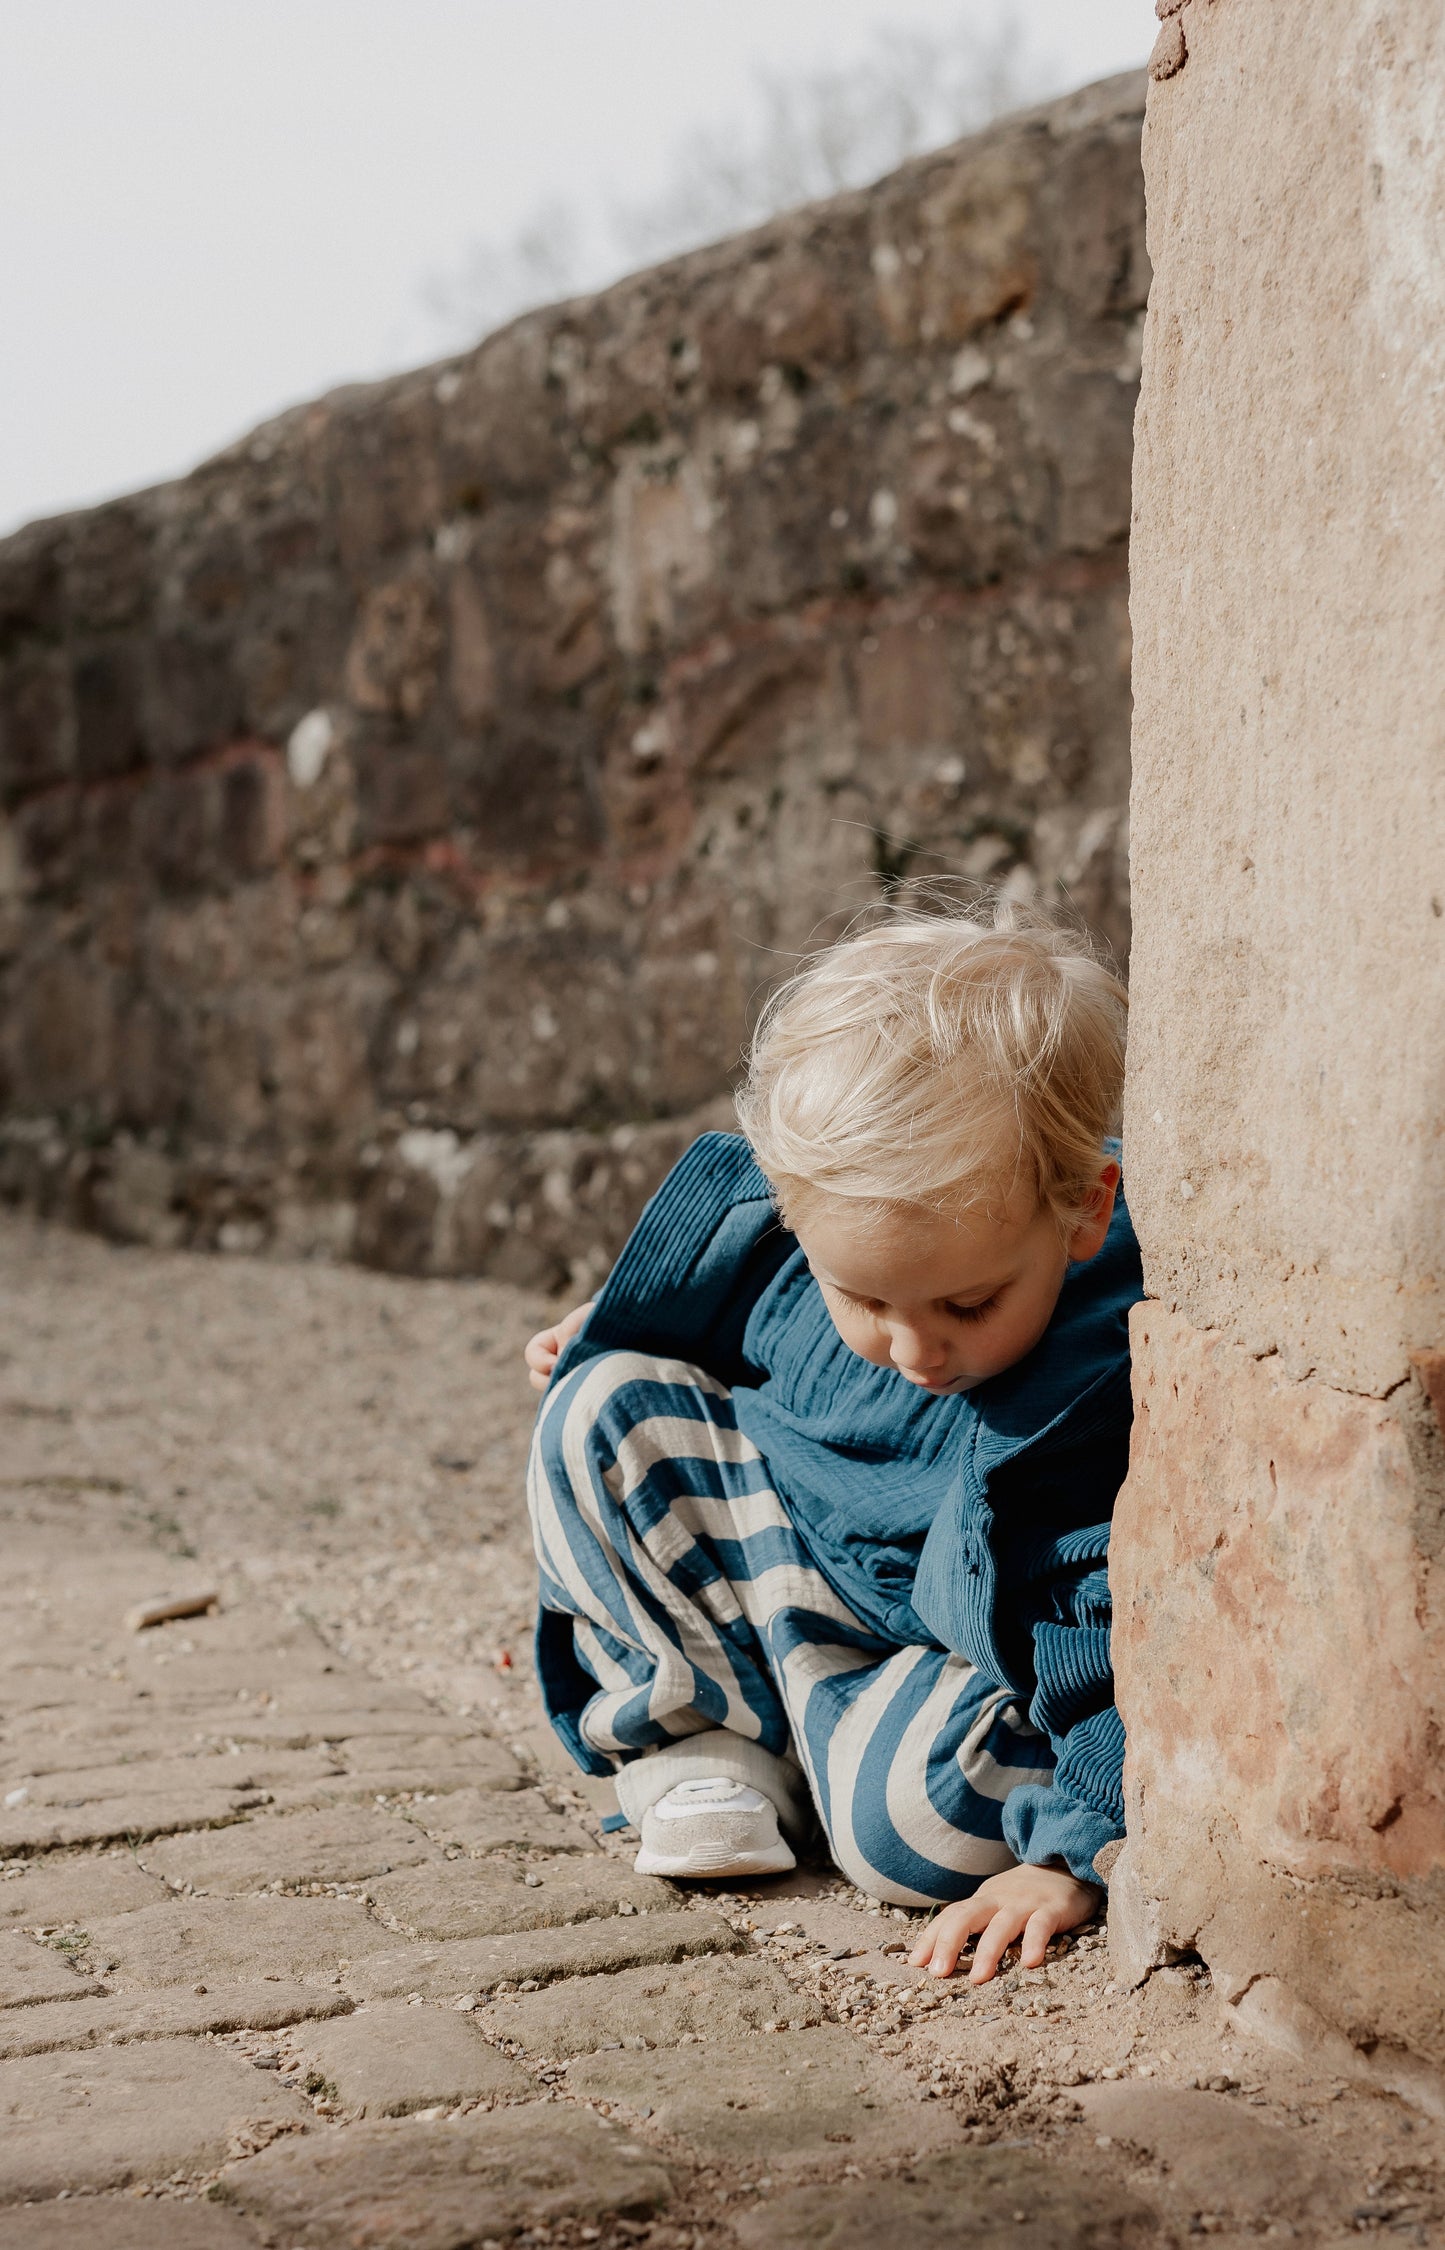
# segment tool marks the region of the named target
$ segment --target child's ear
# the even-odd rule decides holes
[[[1069,1239],[1067,1255],[1072,1263],[1087,1262],[1102,1248],[1111,1222],[1121,1175],[1121,1166],[1111,1158],[1102,1168],[1094,1185],[1085,1199],[1085,1214]]]

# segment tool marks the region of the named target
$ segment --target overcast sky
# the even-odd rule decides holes
[[[503,0],[0,0],[0,247],[5,343],[0,359],[0,528],[179,473],[278,408],[347,380],[384,373],[443,349],[425,307],[428,279],[456,271],[476,240],[506,242],[550,196],[597,208],[658,193],[687,134],[748,117],[758,69],[806,71],[860,57],[889,29],[991,23],[997,0],[990,0]],[[1157,27],[1149,0],[1025,0],[1034,67],[1056,85],[1078,84],[1143,61]]]

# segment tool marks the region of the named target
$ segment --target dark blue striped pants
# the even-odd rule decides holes
[[[584,1742],[622,1763],[716,1728],[802,1766],[837,1865],[868,1894],[915,1906],[967,1896],[985,1876],[1013,1864],[1000,1827],[1004,1800],[1013,1787],[1051,1778],[1050,1746],[1027,1722],[1013,1693],[990,1682],[958,1655],[930,1646],[899,1646],[863,1626],[822,1576],[771,1483],[765,1460],[735,1423],[729,1392],[692,1366],[617,1351],[584,1363],[548,1390],[539,1415],[529,1469],[529,1501],[545,1608],[571,1616],[576,1656],[597,1689],[580,1716]]]

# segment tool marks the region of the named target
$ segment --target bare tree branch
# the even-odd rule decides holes
[[[525,308],[607,282],[629,267],[658,260],[759,223],[784,210],[866,184],[915,155],[977,129],[999,114],[1057,91],[1046,64],[1032,54],[1011,0],[1002,0],[986,30],[965,19],[949,34],[907,27],[878,34],[869,52],[856,62],[795,77],[759,72],[750,115],[732,125],[697,132],[676,148],[665,187],[647,201],[617,206],[589,228],[575,204],[551,200],[506,244],[477,240],[455,271],[431,278],[423,292],[426,313],[447,342],[465,344]]]

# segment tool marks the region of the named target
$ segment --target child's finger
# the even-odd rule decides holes
[[[1024,1929],[1021,1951],[1021,1966],[1032,1968],[1042,1965],[1046,1958],[1048,1945],[1057,1928],[1057,1917],[1052,1909],[1039,1909],[1031,1915]]]
[[[932,1976],[943,1977],[951,1975],[959,1963],[961,1952],[977,1931],[986,1925],[992,1909],[972,1901],[954,1904],[926,1930],[915,1951],[915,1965],[928,1967]]]
[[[946,1977],[952,1973],[967,1936],[967,1931],[940,1926],[930,1940],[926,1951],[916,1949],[913,1965],[928,1968],[931,1974],[937,1977]]]
[[[1006,1950],[1019,1934],[1023,1920],[1015,1909],[1000,1909],[995,1911],[987,1927],[979,1938],[969,1976],[970,1983],[979,1984],[991,1980],[996,1973]]]
[[[920,1933],[909,1956],[910,1965],[921,1967],[927,1965],[936,1950],[940,1945],[947,1926],[948,1915],[946,1910],[934,1917]]]

